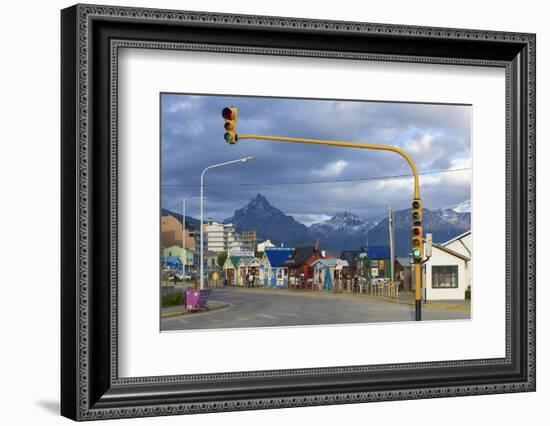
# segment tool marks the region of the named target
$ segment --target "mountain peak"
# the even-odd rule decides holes
[[[359,220],[360,222],[360,218],[356,214],[346,211],[340,211],[335,214],[330,220],[355,220],[353,221]]]
[[[274,242],[294,243],[298,242],[303,243],[309,243],[314,241],[309,232],[307,227],[297,221],[291,216],[272,206],[269,202],[262,194],[258,193],[248,204],[234,212],[234,216],[230,220],[235,223],[238,232],[254,230],[256,231],[260,239],[269,239]]]
[[[259,193],[248,203],[261,203],[265,204],[270,205],[268,201],[264,196]]]
[[[325,235],[345,229],[354,232],[360,231],[368,225],[360,218],[360,217],[353,213],[346,211],[340,211],[329,219],[322,222],[311,225],[310,230],[322,235]]]

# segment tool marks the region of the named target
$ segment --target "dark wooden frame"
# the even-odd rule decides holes
[[[526,391],[535,391],[535,35],[527,34],[254,16],[83,5],[77,5],[61,11],[62,41],[62,119],[62,177],[61,388],[61,414],[72,419],[80,420],[329,404]],[[381,60],[502,67],[506,69],[506,177],[506,278],[507,297],[506,358],[368,366],[344,366],[296,370],[280,370],[186,376],[119,378],[117,371],[116,203],[117,199],[116,130],[117,49],[124,46],[140,48],[212,50],[248,54],[315,56],[359,60]]]

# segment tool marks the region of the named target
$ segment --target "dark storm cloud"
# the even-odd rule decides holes
[[[382,180],[356,181],[362,178],[408,174],[410,170],[404,159],[393,153],[255,140],[243,140],[232,146],[223,142],[223,121],[220,114],[223,106],[234,105],[239,107],[239,134],[252,133],[320,139],[347,140],[399,146],[410,154],[421,172],[469,167],[470,155],[470,106],[444,105],[238,97],[174,95],[162,95],[162,206],[181,209],[181,198],[199,195],[200,172],[208,165],[249,156],[256,158],[251,162],[227,166],[208,171],[205,178],[206,216],[221,220],[231,215],[257,193],[262,193],[274,206],[305,221],[330,216],[338,211],[347,210],[367,218],[379,216],[390,204],[395,210],[409,206],[411,195],[410,178]],[[422,178],[422,191],[426,207],[433,209],[455,205],[470,198],[470,171],[427,175]],[[198,202],[189,202],[189,214],[197,215]],[[300,182],[353,180],[348,182],[317,183],[304,185]]]

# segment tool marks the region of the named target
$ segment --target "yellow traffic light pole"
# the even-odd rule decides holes
[[[228,143],[233,144],[237,141],[245,139],[253,139],[312,144],[350,148],[366,149],[388,151],[396,153],[405,159],[409,165],[413,173],[414,179],[414,188],[413,201],[419,201],[420,220],[422,217],[422,204],[420,196],[419,179],[417,169],[413,161],[407,153],[401,149],[396,147],[382,145],[340,141],[297,138],[273,136],[256,135],[252,134],[248,135],[241,135],[234,134],[233,140],[225,139]],[[421,275],[422,266],[421,262],[422,256],[422,232],[420,226],[420,246],[416,248],[420,253],[415,260],[415,317],[416,321],[421,321],[421,296],[422,292]]]

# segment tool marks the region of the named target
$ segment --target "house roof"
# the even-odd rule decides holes
[[[232,264],[233,268],[236,268],[239,262],[242,257],[243,256],[228,256],[226,262],[228,261]]]
[[[251,263],[255,261],[260,261],[256,258],[254,257],[241,257],[238,263],[239,264],[242,262],[244,266],[248,266]]]
[[[348,262],[345,260],[343,260],[335,258],[328,258],[324,259],[319,259],[314,262],[313,262],[312,266],[316,264],[322,264],[329,267],[334,266],[343,266],[341,267],[349,266]]]
[[[441,244],[443,246],[445,246],[468,235],[471,234],[471,230],[469,230]]]
[[[306,246],[302,247],[297,247],[294,252],[293,257],[290,259],[286,260],[285,265],[291,267],[298,267],[302,265],[309,257],[312,254],[317,250],[314,246]]]
[[[366,253],[368,258],[371,259],[389,259],[390,257],[390,248],[387,246],[373,246],[370,245],[364,248],[364,250]]]
[[[346,260],[351,267],[355,267],[357,263],[357,258],[360,252],[359,250],[345,250],[343,251],[342,251],[339,257],[341,259]]]
[[[466,261],[470,261],[471,260],[470,258],[459,253],[453,250],[441,245],[432,243],[432,247],[434,247],[450,254]]]
[[[287,261],[294,251],[294,248],[286,247],[274,247],[270,248],[266,248],[264,254],[267,258],[272,268],[276,268],[285,267],[285,262]]]

